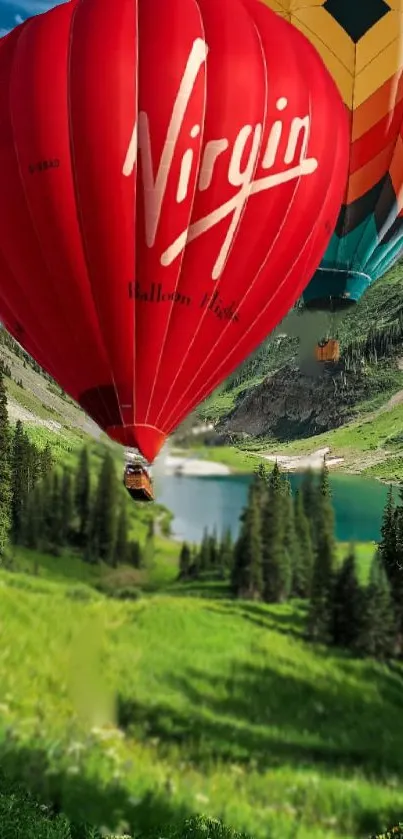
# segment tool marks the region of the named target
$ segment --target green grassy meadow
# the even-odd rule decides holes
[[[48,557],[16,550],[13,572],[0,571],[1,680],[0,685],[0,766],[8,778],[19,782],[42,802],[54,802],[74,822],[86,820],[101,827],[103,835],[119,834],[142,835],[166,826],[203,812],[256,839],[320,839],[364,837],[398,821],[403,811],[401,702],[403,677],[400,667],[352,659],[348,654],[310,645],[303,639],[304,605],[269,606],[230,600],[223,585],[199,584],[195,590],[174,583],[178,548],[161,539],[158,561],[149,578],[130,582],[144,589],[135,603],[107,597],[98,590],[99,579],[109,575],[110,588],[122,585],[118,575],[138,571],[86,566],[74,557]],[[361,545],[357,550],[362,579],[366,576],[374,545]],[[347,546],[338,547],[342,558]]]

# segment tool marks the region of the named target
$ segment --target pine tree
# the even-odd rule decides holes
[[[114,566],[117,567],[117,565],[126,563],[128,554],[128,527],[126,503],[121,502],[118,518],[116,539],[114,553]]]
[[[44,501],[43,492],[43,484],[39,481],[27,496],[22,513],[21,540],[24,545],[33,551],[42,548],[43,542],[43,528],[44,514],[43,505]]]
[[[334,514],[331,498],[328,471],[325,461],[320,476],[317,498],[316,529],[316,545],[312,585],[312,592],[308,620],[308,632],[311,639],[325,643],[329,640],[331,599],[334,579],[335,557]]]
[[[40,454],[40,473],[41,477],[45,477],[45,475],[52,471],[54,463],[53,458],[52,450],[51,446],[48,441]]]
[[[388,490],[386,505],[385,504],[381,529],[381,541],[379,547],[383,564],[388,577],[394,577],[396,562],[396,539],[397,535],[396,530],[396,520],[393,488],[391,485]]]
[[[332,593],[331,614],[331,640],[337,646],[350,649],[355,649],[361,632],[361,622],[363,610],[363,596],[358,580],[356,566],[356,558],[353,545],[336,575]]]
[[[39,451],[35,445],[29,441],[28,435],[24,434],[25,446],[25,460],[26,468],[25,472],[26,476],[26,492],[29,494],[41,476],[40,467],[41,460]]]
[[[254,484],[252,483],[249,488],[247,505],[240,517],[241,523],[240,533],[234,549],[234,558],[231,581],[232,591],[236,597],[254,600],[260,598],[263,590],[262,567],[262,548],[260,500]]]
[[[233,564],[233,545],[232,536],[230,528],[227,528],[223,535],[220,543],[218,561],[218,565],[222,579],[225,579],[231,572]]]
[[[48,472],[41,481],[42,507],[42,542],[44,550],[50,550],[51,546],[53,531],[53,512],[52,501],[53,479],[53,472]]]
[[[137,569],[141,567],[141,549],[139,544],[137,541],[129,542],[127,554],[127,560],[128,564]]]
[[[23,509],[27,494],[27,473],[28,469],[27,456],[27,444],[22,422],[17,420],[12,441],[11,454],[11,535],[12,541],[16,544],[21,541],[22,531],[22,527]]]
[[[379,551],[374,557],[371,568],[369,584],[364,594],[364,604],[360,635],[358,642],[358,648],[363,654],[382,659],[390,657],[394,653],[396,632],[396,622],[393,599],[381,552]]]
[[[218,547],[217,532],[215,527],[213,533],[209,535],[208,539],[209,561],[209,568],[213,571],[217,571],[218,561]]]
[[[403,647],[403,505],[403,490],[400,490],[400,503],[394,510],[393,491],[390,486],[384,513],[381,533],[382,539],[379,547],[382,560],[390,585],[394,607],[396,626],[396,650],[401,654]]]
[[[116,533],[117,493],[117,482],[114,462],[111,453],[106,451],[99,474],[90,528],[89,546],[87,552],[87,556],[96,557],[110,564],[113,560]]]
[[[179,560],[179,580],[188,580],[191,566],[191,552],[188,543],[184,542],[181,548]]]
[[[295,571],[299,564],[299,547],[297,539],[293,496],[290,482],[288,479],[284,481],[284,518],[285,522],[284,527],[284,547],[288,566],[289,580],[287,584],[287,597],[291,592]]]
[[[207,528],[204,528],[202,540],[200,547],[199,556],[199,571],[203,573],[209,571],[211,566],[211,557],[210,546],[211,546],[209,534]]]
[[[316,520],[318,501],[318,488],[315,474],[312,469],[308,469],[304,474],[300,489],[302,495],[304,510],[309,524],[310,530],[311,542],[314,550],[316,546]]]
[[[293,568],[292,591],[293,596],[297,597],[306,598],[310,596],[311,592],[314,556],[309,523],[305,512],[302,494],[299,490],[295,497],[295,527],[298,550],[296,561]]]
[[[149,570],[153,568],[155,555],[154,532],[154,523],[151,519],[148,524],[148,528],[145,542],[144,547],[142,553],[142,566]]]
[[[50,544],[51,550],[56,556],[60,554],[60,549],[62,545],[61,537],[62,525],[61,496],[61,484],[59,475],[57,471],[54,471],[52,475],[52,489],[50,497],[50,509],[49,513],[50,523]]]
[[[68,544],[71,538],[72,524],[74,506],[73,495],[73,488],[70,470],[65,468],[63,471],[60,495],[60,545],[64,546]]]
[[[263,597],[266,602],[284,602],[289,595],[291,586],[291,566],[289,557],[285,549],[286,507],[288,503],[283,480],[277,461],[270,476],[267,499],[263,508],[262,521],[262,559],[263,581]]]
[[[255,496],[262,512],[265,502],[266,504],[270,478],[270,474],[267,466],[265,463],[261,462],[254,473],[253,480],[255,491]]]
[[[80,545],[84,545],[87,537],[91,510],[91,493],[90,470],[88,447],[84,446],[81,451],[75,478],[74,498],[75,504],[75,508],[79,523],[78,529],[79,541]]]
[[[85,542],[82,556],[84,561],[89,564],[95,564],[99,562],[99,549],[95,524],[94,507],[92,507],[91,510],[87,537]]]
[[[200,551],[198,547],[194,545],[191,552],[191,558],[190,575],[191,579],[195,580],[200,577]]]
[[[10,456],[10,435],[7,408],[7,399],[3,375],[0,371],[0,557],[3,555],[8,542],[11,522],[11,479]]]

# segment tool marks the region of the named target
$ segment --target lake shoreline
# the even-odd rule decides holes
[[[350,462],[351,451],[348,457],[331,455],[331,446],[323,447],[307,453],[285,455],[270,452],[241,450],[234,446],[201,446],[187,449],[179,448],[172,449],[168,458],[164,458],[163,473],[171,475],[182,475],[190,477],[223,477],[252,475],[259,464],[266,461],[268,465],[277,462],[284,472],[291,474],[302,474],[309,469],[319,471],[325,457],[327,466],[332,473],[356,476],[374,480],[386,486],[399,486],[402,482],[393,472],[390,478],[372,473],[367,475],[367,468],[373,464],[367,462],[364,452],[361,458],[356,457]],[[168,459],[168,470],[164,469]],[[382,461],[378,464],[381,468]]]
[[[316,471],[320,470],[325,459],[329,470],[344,464],[344,457],[329,457],[330,447],[324,447],[309,454],[295,455],[283,455],[248,452],[241,453],[255,459],[255,463],[250,463],[249,468],[237,469],[236,465],[230,465],[219,460],[219,448],[213,449],[218,458],[209,459],[208,450],[206,446],[206,459],[194,457],[190,449],[189,454],[177,453],[165,457],[163,466],[165,474],[203,477],[226,476],[240,474],[252,474],[259,462],[266,461],[274,464],[276,462],[286,472],[302,473],[309,469]],[[238,451],[234,447],[233,452]]]
[[[182,475],[188,477],[208,477],[229,476],[233,473],[229,466],[218,462],[200,459],[189,456],[170,455],[165,458],[164,465],[164,473],[168,475]]]
[[[183,474],[202,477],[252,475],[260,463],[266,461],[273,464],[277,461],[279,465],[286,473],[295,474],[302,474],[309,469],[319,471],[325,457],[327,466],[332,473],[348,475],[371,479],[386,485],[399,485],[403,482],[395,474],[389,478],[375,473],[367,474],[368,468],[374,464],[368,463],[363,452],[361,460],[354,458],[352,463],[342,455],[336,456],[330,456],[332,451],[330,446],[320,448],[312,452],[286,455],[269,452],[240,450],[233,446],[199,446],[187,450],[178,448],[172,449],[171,466],[168,474]],[[182,469],[183,462],[187,465]],[[378,466],[383,466],[381,461]]]
[[[272,463],[277,462],[279,466],[284,468],[289,472],[303,472],[309,469],[317,471],[322,468],[324,460],[329,469],[344,464],[344,457],[328,457],[331,450],[329,446],[317,450],[309,454],[297,455],[261,455],[262,458]]]

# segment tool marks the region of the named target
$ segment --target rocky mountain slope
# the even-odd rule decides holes
[[[291,314],[268,340],[200,409],[199,414],[204,420],[213,420],[218,431],[227,436],[249,436],[283,441],[304,438],[337,428],[358,416],[364,415],[382,406],[395,405],[403,391],[403,266],[399,266],[373,286],[356,306],[341,318],[327,319],[322,315]],[[315,342],[327,333],[340,339],[341,357],[338,364],[318,364],[314,359]]]

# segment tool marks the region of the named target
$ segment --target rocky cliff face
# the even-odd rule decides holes
[[[287,365],[247,393],[220,425],[220,430],[223,434],[234,433],[256,436],[271,435],[280,440],[285,440],[314,435],[343,424],[354,414],[354,406],[360,398],[365,398],[366,385],[364,372],[345,371],[342,365],[318,367],[311,371],[302,371],[295,366]]]

